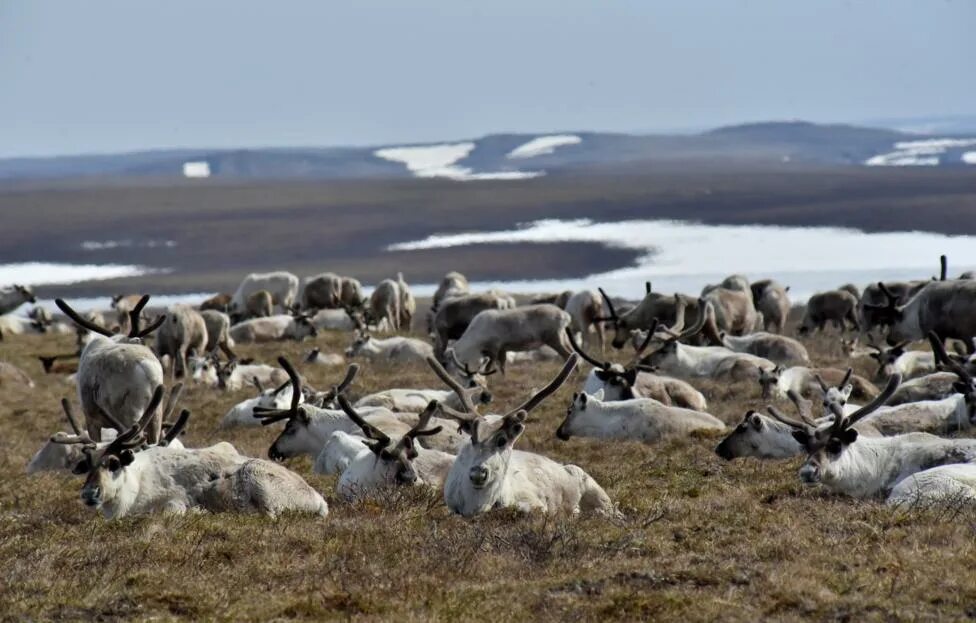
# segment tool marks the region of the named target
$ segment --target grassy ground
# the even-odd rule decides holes
[[[331,514],[324,520],[226,515],[155,516],[107,523],[79,501],[80,479],[69,475],[25,476],[22,469],[50,433],[67,428],[57,402],[75,391],[62,377],[43,375],[34,354],[70,351],[69,338],[17,337],[0,344],[0,357],[29,371],[39,385],[32,391],[0,386],[0,467],[7,476],[0,481],[0,613],[4,619],[87,620],[170,618],[237,620],[308,619],[493,620],[798,620],[956,620],[976,616],[976,516],[895,515],[878,502],[859,502],[800,485],[796,473],[800,460],[725,462],[712,453],[717,438],[686,439],[654,446],[581,440],[560,443],[553,435],[580,375],[534,413],[519,447],[582,466],[601,483],[627,516],[623,521],[557,518],[496,512],[469,521],[450,514],[435,492],[398,490],[373,501],[346,505],[334,496],[334,479],[312,475],[308,459],[289,463],[328,498]],[[274,434],[263,428],[219,432],[215,425],[226,410],[248,393],[220,394],[194,387],[183,401],[194,413],[184,442],[194,446],[226,439],[248,454],[264,456]],[[513,367],[506,379],[492,377],[497,410],[513,405],[556,373],[557,364]],[[354,389],[360,393],[391,386],[438,386],[428,369],[366,366]],[[715,415],[736,424],[747,408],[758,406],[758,386],[703,385]],[[240,347],[241,353],[269,361],[282,352],[295,362],[310,343]],[[301,369],[313,385],[324,387],[342,374],[340,370]],[[819,363],[838,363],[828,341],[821,338],[809,345]],[[349,337],[329,334],[318,341],[328,350],[344,347]]]

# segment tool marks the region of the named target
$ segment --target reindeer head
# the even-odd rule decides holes
[[[294,321],[292,338],[297,341],[301,341],[308,337],[314,338],[318,337],[318,329],[313,323],[309,314],[305,313],[298,313],[293,315]]]
[[[368,345],[372,339],[372,337],[366,329],[357,329],[356,331],[354,340],[350,346],[345,350],[344,354],[348,358],[359,356]]]
[[[576,419],[580,418],[587,409],[589,402],[600,403],[604,400],[604,390],[600,389],[593,396],[583,392],[574,393],[565,418],[556,431],[556,437],[561,440],[568,441],[571,437],[573,433],[573,425]]]
[[[144,338],[160,327],[166,319],[166,315],[162,314],[144,329],[140,329],[140,323],[142,311],[150,299],[150,295],[144,295],[129,313],[130,321],[130,329],[127,335],[117,334],[89,319],[79,314],[62,299],[55,299],[56,305],[79,327],[108,338],[118,343],[142,344]]]
[[[771,449],[767,448],[768,440],[765,436],[767,424],[759,413],[749,410],[741,422],[719,444],[714,450],[717,455],[727,460],[743,456],[770,457],[774,456]]]
[[[844,454],[846,449],[858,439],[858,433],[853,425],[885,404],[895,392],[901,381],[900,375],[896,374],[890,378],[884,390],[872,401],[848,416],[844,415],[842,407],[832,402],[829,407],[834,416],[833,422],[825,426],[818,427],[817,423],[807,414],[800,411],[798,420],[787,416],[774,407],[768,407],[768,412],[776,419],[792,427],[795,440],[806,450],[808,456],[799,473],[801,480],[806,483],[815,483],[822,482],[829,485],[842,479],[844,475]]]
[[[29,286],[25,286],[14,284],[13,287],[17,293],[19,293],[24,301],[32,304],[36,304],[36,298],[34,294],[33,289]]]
[[[830,412],[832,403],[839,406],[843,410],[853,392],[854,386],[850,382],[853,375],[853,368],[848,368],[841,382],[836,386],[828,386],[819,374],[815,374],[814,377],[820,387],[822,394],[823,408],[825,413]]]
[[[758,381],[761,387],[761,396],[764,400],[770,398],[772,394],[772,388],[777,385],[784,370],[782,366],[778,365],[770,369],[759,368],[759,374]]]
[[[119,435],[116,439],[101,448],[79,427],[67,399],[62,399],[62,407],[74,434],[58,433],[51,438],[54,443],[71,444],[81,444],[84,457],[74,468],[74,474],[88,474],[81,492],[81,498],[86,505],[97,508],[117,500],[125,480],[124,469],[135,461],[135,454],[147,447],[145,431],[154,419],[154,415],[163,397],[163,388],[161,384],[155,390],[152,399],[137,424]],[[175,424],[169,428],[159,445],[167,445],[180,434],[185,427],[190,414],[184,410]],[[179,391],[174,387],[170,408],[174,408]]]
[[[927,334],[932,347],[936,362],[948,370],[956,374],[959,380],[952,386],[957,392],[964,395],[969,414],[970,423],[976,424],[976,380],[963,365],[948,355],[941,340],[934,331]]]
[[[886,300],[885,304],[879,305],[867,303],[863,303],[864,310],[870,313],[874,324],[888,327],[888,334],[887,339],[890,344],[894,344],[906,338],[903,334],[905,332],[899,327],[904,317],[904,306],[898,306],[898,299],[883,282],[878,282],[878,286]]]
[[[611,343],[614,348],[619,350],[625,346],[630,330],[637,328],[632,326],[629,320],[629,314],[618,313],[610,298],[602,288],[597,288],[605,302],[609,316],[598,318],[594,321],[611,324],[615,331],[614,337]],[[645,297],[651,294],[652,290],[651,282],[647,281],[645,285],[646,292]]]
[[[670,360],[676,356],[679,343],[690,339],[700,333],[706,325],[710,316],[714,315],[713,305],[699,298],[698,302],[701,312],[695,326],[678,333],[665,328],[665,332],[669,334],[661,346],[640,361],[642,365],[658,368],[662,367]]]
[[[476,369],[472,370],[467,362],[460,361],[454,348],[449,348],[444,351],[444,356],[446,360],[446,369],[450,375],[457,379],[461,380],[470,386],[477,385],[484,386],[486,383],[485,377],[489,376],[497,372],[490,357],[486,355],[482,357]]]
[[[302,454],[316,454],[321,447],[321,443],[309,433],[308,428],[311,421],[308,414],[307,407],[300,404],[303,390],[301,379],[289,361],[282,356],[277,361],[288,375],[292,390],[291,403],[288,409],[278,409],[256,406],[253,410],[253,416],[261,420],[262,426],[267,426],[283,420],[287,420],[285,428],[270,446],[268,452],[269,459],[280,461],[290,457]],[[328,393],[335,397],[339,395],[353,382],[359,370],[358,364],[351,364],[348,368],[344,379]],[[280,393],[288,385],[283,385],[274,392]]]
[[[441,425],[428,430],[429,421],[439,408],[437,401],[431,401],[419,418],[418,423],[414,426],[395,444],[391,438],[360,416],[344,396],[340,394],[338,400],[340,406],[350,419],[359,426],[368,441],[362,442],[375,454],[377,461],[376,469],[381,473],[375,474],[380,482],[403,485],[417,484],[418,476],[412,462],[418,455],[415,443],[416,437],[435,435],[442,431]]]

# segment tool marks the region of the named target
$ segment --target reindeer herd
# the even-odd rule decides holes
[[[736,274],[693,295],[656,293],[649,282],[637,303],[611,298],[602,289],[538,296],[521,304],[501,290],[474,293],[463,274],[447,273],[432,298],[423,338],[416,337],[417,303],[402,275],[380,282],[367,298],[358,280],[325,272],[302,280],[286,272],[248,275],[233,294],[216,295],[199,306],[178,305],[152,311],[149,296],[113,296],[113,313],[81,313],[57,298],[62,319],[37,306],[27,319],[9,313],[36,298],[29,287],[0,289],[0,338],[10,341],[25,333],[76,333],[77,352],[38,356],[46,373],[70,375],[78,393],[60,404],[71,432],[55,432],[30,460],[27,473],[58,470],[85,476],[80,499],[109,519],[148,513],[186,511],[329,514],[324,497],[284,464],[294,457],[309,456],[315,473],[336,475],[336,499],[349,503],[395,487],[425,487],[438,491],[448,509],[468,518],[501,507],[530,512],[622,516],[616,504],[585,468],[515,448],[536,408],[567,383],[576,387],[555,437],[655,443],[686,436],[722,438],[714,450],[720,458],[771,460],[805,456],[798,478],[850,497],[883,499],[898,508],[976,506],[976,439],[968,438],[976,422],[976,280],[947,278],[945,257],[939,279],[871,284],[862,291],[850,284],[813,296],[805,306],[795,336],[786,335],[792,308],[787,288],[770,279],[752,282]],[[257,426],[273,431],[266,459],[245,456],[226,441],[202,448],[184,448],[179,436],[192,417],[179,403],[186,387],[211,393],[254,388],[256,395],[230,407],[218,427]],[[270,363],[238,358],[237,344],[314,339],[322,330],[354,333],[344,354],[312,349],[299,365],[347,368],[334,385],[317,390],[283,356]],[[497,408],[490,388],[525,365],[560,361],[559,373],[517,405]],[[363,396],[354,389],[362,367],[380,364],[429,371],[426,387],[394,387]],[[816,331],[828,336],[845,357],[873,359],[878,369],[871,379],[813,362],[803,341]],[[715,384],[748,389],[755,406],[732,428],[709,411],[707,396]],[[34,385],[27,373],[0,361],[0,387]]]

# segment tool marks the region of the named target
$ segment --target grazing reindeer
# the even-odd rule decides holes
[[[251,273],[244,278],[232,297],[229,311],[231,315],[243,313],[247,306],[247,299],[251,294],[260,290],[267,290],[272,296],[273,304],[279,306],[281,310],[291,309],[298,293],[299,281],[298,277],[291,273],[284,271],[279,271],[268,273]]]
[[[430,331],[434,336],[434,348],[437,358],[443,359],[445,351],[451,341],[459,339],[464,333],[472,321],[480,312],[491,309],[503,309],[504,302],[496,296],[486,293],[481,294],[465,294],[456,296],[443,300],[437,308],[431,312]]]
[[[751,290],[748,283],[743,277],[737,278],[733,277],[728,279],[720,285],[709,285],[702,289],[701,299],[711,304],[715,317],[717,325],[722,330],[736,336],[745,335],[754,331],[759,323],[759,317],[755,309]],[[737,281],[742,278],[742,282]]]
[[[203,353],[206,349],[208,338],[206,322],[200,312],[187,305],[173,305],[167,311],[167,318],[160,328],[156,335],[156,351],[159,357],[169,355],[173,362],[172,372],[175,379],[186,376],[187,356]]]
[[[592,326],[598,341],[601,354],[605,349],[605,330],[604,323],[600,320],[604,315],[604,307],[600,294],[592,290],[582,290],[571,295],[564,305],[558,307],[565,310],[571,317],[571,330],[580,335],[583,344],[587,345],[590,340],[590,330]]]
[[[390,279],[385,279],[376,286],[369,299],[368,314],[369,320],[366,324],[373,324],[378,327],[385,320],[389,329],[395,332],[400,331],[401,309],[402,298],[398,282]]]
[[[570,355],[570,349],[565,332],[571,321],[569,314],[552,305],[542,304],[502,310],[487,310],[478,314],[450,350],[450,362],[457,364],[468,377],[473,376],[469,366],[476,365],[478,369],[495,364],[504,375],[507,352],[524,352],[547,345],[564,358]]]
[[[412,329],[414,315],[416,312],[416,301],[408,285],[405,281],[402,273],[397,273],[397,283],[400,295],[400,310],[399,325],[401,329],[408,331]]]
[[[854,295],[845,290],[833,290],[815,294],[808,300],[805,312],[798,331],[800,336],[804,336],[818,330],[823,332],[828,322],[832,323],[841,333],[847,330],[847,322],[851,323],[854,329],[859,331],[861,327],[857,315],[858,300]]]
[[[923,433],[912,433],[887,437],[859,437],[858,431],[852,426],[881,407],[894,392],[901,380],[897,374],[892,376],[884,390],[871,402],[848,416],[843,415],[838,406],[833,407],[835,418],[831,426],[818,428],[816,422],[808,418],[795,419],[784,415],[773,406],[768,409],[771,415],[794,429],[793,436],[804,448],[808,456],[799,473],[801,480],[808,484],[820,483],[835,491],[857,498],[869,498],[888,493],[901,480],[922,470],[941,465],[967,462],[976,458],[976,439],[946,439]]]
[[[36,304],[36,299],[33,290],[30,286],[15,285],[7,287],[0,288],[0,315],[7,314],[15,310],[23,304],[26,303]]]
[[[163,369],[155,354],[143,344],[143,339],[162,325],[166,318],[164,314],[144,330],[140,330],[140,314],[151,297],[144,295],[130,313],[130,329],[128,335],[114,334],[105,328],[84,318],[61,299],[56,299],[57,306],[74,322],[92,333],[92,338],[81,353],[77,376],[78,394],[85,417],[88,433],[95,442],[100,441],[101,429],[110,427],[122,431],[136,423],[152,399],[155,388],[163,384]],[[149,442],[155,443],[161,438],[162,414],[158,413],[151,424],[148,433]]]
[[[774,280],[767,279],[754,282],[750,285],[756,310],[763,316],[763,328],[767,331],[780,334],[784,333],[790,310],[790,300],[788,296],[789,287],[784,287]]]

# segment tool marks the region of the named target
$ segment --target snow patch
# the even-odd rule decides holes
[[[939,265],[935,249],[948,255],[953,274],[976,266],[976,236],[948,236],[924,232],[869,233],[847,228],[703,225],[689,222],[637,220],[607,223],[579,220],[538,220],[511,230],[440,235],[387,247],[390,251],[442,248],[489,243],[593,242],[639,252],[636,265],[576,279],[497,282],[487,285],[517,292],[557,291],[602,286],[615,296],[636,297],[643,291],[643,282],[651,278],[657,291],[697,294],[706,283],[717,283],[730,273],[744,273],[751,279],[772,277],[791,287],[791,298],[800,302],[816,292],[831,289],[849,281],[865,284],[883,280],[929,278]]]
[[[172,248],[177,246],[177,242],[172,240],[159,240],[137,241],[128,239],[122,240],[92,241],[83,241],[80,246],[83,250],[90,251],[96,251],[120,248],[132,248],[136,247],[143,248],[155,248],[159,247]]]
[[[103,265],[32,262],[20,263],[0,264],[0,286],[15,283],[31,285],[69,284],[94,280],[101,280],[137,276],[157,272],[168,272],[151,269],[144,266],[107,264]]]
[[[962,154],[961,159],[964,163],[976,165],[976,151],[969,151],[971,152],[966,152]]]
[[[559,147],[578,144],[582,142],[581,137],[574,135],[550,135],[535,138],[525,143],[511,151],[506,157],[510,159],[530,158],[542,155],[546,155],[554,153],[555,149]]]
[[[511,171],[476,173],[467,167],[458,166],[456,163],[468,156],[475,147],[474,142],[463,142],[461,143],[385,148],[374,151],[374,155],[379,158],[404,164],[415,177],[424,178],[446,178],[460,181],[481,180],[509,180],[534,178],[543,175],[541,171],[533,172]]]
[[[189,178],[207,178],[211,175],[210,164],[206,161],[191,161],[183,163],[183,176]]]
[[[871,166],[937,166],[940,162],[939,156],[943,155],[948,150],[976,146],[976,139],[961,139],[939,138],[897,142],[894,146],[895,151],[874,156],[865,161],[864,165]]]

